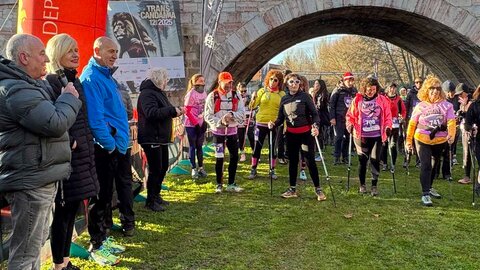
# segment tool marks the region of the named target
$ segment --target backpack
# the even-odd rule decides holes
[[[221,104],[222,100],[218,91],[218,89],[215,89],[213,94],[214,106],[214,113],[217,113],[221,108]],[[232,104],[232,111],[237,111],[238,107],[239,98],[237,93],[236,90],[232,90],[232,97],[233,95]]]

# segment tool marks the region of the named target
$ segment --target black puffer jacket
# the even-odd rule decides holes
[[[96,196],[99,190],[99,186],[95,167],[94,152],[93,136],[88,125],[88,120],[87,116],[85,98],[82,86],[78,78],[76,78],[76,70],[65,70],[68,81],[73,83],[79,94],[79,98],[82,102],[82,106],[73,125],[69,130],[70,142],[71,147],[76,140],[77,146],[73,151],[71,160],[72,172],[69,179],[64,181],[59,190],[56,200],[60,202],[62,187],[63,191],[64,200],[68,202],[81,200]],[[51,74],[46,77],[57,96],[60,95],[62,87],[57,75]]]
[[[335,119],[337,123],[341,122],[345,123],[346,119],[346,113],[351,103],[357,92],[357,89],[353,87],[349,88],[342,86],[341,87],[334,89],[330,98],[329,103],[329,108],[330,120]]]
[[[139,96],[137,104],[138,116],[138,144],[164,144],[172,142],[172,118],[176,117],[177,114],[176,109],[169,101],[163,90],[162,90],[155,86],[151,80],[147,79],[141,83],[140,90],[141,92]]]
[[[418,98],[418,93],[419,89],[418,89],[414,86],[408,93],[406,99],[405,104],[407,115],[407,120],[411,118],[411,113],[412,115],[413,110],[418,103],[420,103],[420,101]]]
[[[51,88],[48,82],[33,79],[10,61],[0,56],[0,192],[7,192],[39,188],[51,183],[68,178],[70,174],[70,168],[71,151],[69,145],[68,130],[74,123],[78,112],[82,105],[81,101],[71,94],[61,94],[54,102],[47,92]]]

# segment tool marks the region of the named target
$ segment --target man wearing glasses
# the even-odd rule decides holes
[[[352,100],[357,92],[357,90],[354,86],[354,75],[350,72],[346,72],[343,76],[340,86],[333,90],[331,96],[329,105],[330,121],[334,129],[335,137],[335,145],[334,158],[335,156],[334,166],[343,163],[347,163],[348,157],[348,150],[349,134],[346,129],[345,122],[346,124],[346,113],[350,105]],[[343,158],[341,162],[340,159],[341,155]]]

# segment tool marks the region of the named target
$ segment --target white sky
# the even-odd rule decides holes
[[[345,35],[327,35],[329,36],[324,36],[311,39],[295,45],[289,48],[278,54],[273,58],[269,61],[269,63],[280,64],[284,57],[286,53],[290,50],[296,50],[300,49],[305,50],[312,52],[315,46],[316,45],[323,42],[331,42]]]

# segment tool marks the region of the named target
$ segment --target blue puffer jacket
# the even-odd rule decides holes
[[[121,95],[108,67],[100,66],[92,56],[79,79],[83,86],[87,107],[87,111],[88,121],[96,143],[109,151],[116,149],[121,153],[125,154],[129,145],[129,127],[126,109],[122,101]]]

